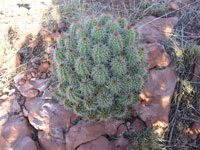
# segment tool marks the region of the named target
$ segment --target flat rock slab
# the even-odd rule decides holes
[[[64,106],[47,101],[40,99],[42,98],[36,97],[38,98],[31,99],[27,99],[25,103],[25,106],[28,111],[28,118],[31,125],[34,126],[35,129],[44,131],[44,132],[48,133],[53,137],[61,139],[65,138],[64,137],[63,133],[67,131],[72,122],[73,123],[77,118],[77,116],[73,113],[72,112],[65,109]]]
[[[23,117],[12,115],[13,116],[9,116],[9,118],[6,123],[2,126],[0,126],[0,149],[5,150],[9,149],[22,150],[26,150],[26,149],[28,145],[28,149],[33,150],[37,150],[37,147],[34,141],[31,139],[32,135],[32,131],[28,128],[28,124],[26,119]]]
[[[33,80],[27,81],[22,85],[19,84],[19,83],[24,76],[23,74],[20,74],[16,76],[14,80],[15,81],[15,85],[20,92],[23,96],[29,98],[33,98],[37,96],[39,92],[43,92],[48,86],[50,82],[51,81],[47,78],[48,79]]]
[[[162,44],[156,43],[150,43],[152,44],[147,44],[145,47],[147,51],[147,58],[148,68],[150,69],[156,67],[166,67],[170,64],[171,60],[169,56],[166,52],[164,46],[160,45]]]
[[[147,101],[147,103],[146,104],[140,103],[138,104],[133,107],[133,112],[138,114],[142,120],[146,122],[147,126],[152,126],[153,124],[160,127],[164,128],[164,127],[168,126],[168,117],[170,109],[171,103],[171,99],[175,88],[176,82],[175,70],[172,68],[168,67],[168,68],[161,70],[150,70],[147,81],[145,84],[143,89],[140,95],[143,100]]]
[[[77,148],[80,145],[84,143],[86,143],[96,139],[102,135],[107,134],[115,135],[117,133],[117,129],[120,125],[122,122],[123,121],[112,119],[110,119],[106,121],[91,121],[93,122],[87,121],[88,122],[83,121],[79,121],[76,125],[71,127],[69,131],[66,135],[66,150],[73,150]]]
[[[148,42],[154,43],[155,42],[164,41],[168,39],[173,32],[173,28],[176,24],[178,20],[178,18],[177,17],[163,18],[158,18],[151,16],[147,16],[149,17],[145,17],[133,27],[136,28],[137,28],[140,34],[141,38],[147,41]]]
[[[38,132],[38,137],[40,144],[42,148],[42,150],[65,150],[65,140],[63,139],[61,139],[53,137],[48,133],[41,131]]]

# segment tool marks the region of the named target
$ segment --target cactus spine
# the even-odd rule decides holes
[[[89,120],[94,120],[96,119],[105,120],[111,117],[126,117],[129,111],[130,106],[137,103],[139,98],[138,94],[144,83],[147,74],[146,51],[138,46],[139,38],[138,32],[130,27],[126,18],[122,15],[115,20],[107,11],[99,17],[95,17],[91,14],[81,23],[76,22],[72,24],[68,33],[61,35],[58,41],[58,47],[54,54],[56,77],[57,75],[59,83],[54,93],[57,99],[63,100],[65,107],[70,110],[74,111],[77,115],[84,116]]]

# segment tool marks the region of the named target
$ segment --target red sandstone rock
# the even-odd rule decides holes
[[[119,136],[123,134],[126,130],[126,129],[125,125],[122,124],[118,127],[117,132],[118,137]]]
[[[43,92],[48,86],[50,82],[49,79],[39,79],[41,80],[31,81],[33,80],[28,81],[23,85],[21,86],[17,84],[16,85],[16,86],[20,92],[23,96],[29,98],[33,98],[37,96],[38,95],[38,91]]]
[[[138,133],[146,128],[144,124],[141,120],[137,119],[136,118],[133,122],[133,126],[135,127],[135,131]]]
[[[34,141],[28,136],[27,136],[23,138],[16,147],[15,149],[18,150],[38,150],[38,149]]]
[[[110,149],[108,150],[130,150],[131,148],[130,149],[130,144],[128,140],[122,137],[119,138],[115,140],[110,142]]]
[[[170,57],[169,56],[166,52],[164,47],[158,43],[152,43],[154,44],[149,44],[146,46],[147,52],[148,56],[147,54],[147,59],[148,67],[149,69],[157,66],[158,67],[165,67],[169,65],[171,61]]]
[[[80,145],[77,150],[111,150],[110,147],[109,141],[104,137],[102,136],[98,137],[97,139],[85,144]]]
[[[66,150],[73,150],[79,146],[80,145],[96,139],[102,135],[105,134],[116,134],[118,126],[122,123],[121,121],[112,119],[110,119],[106,121],[92,121],[94,122],[89,121],[85,122],[86,121],[79,121],[78,124],[75,125],[71,127],[69,131],[66,135]]]
[[[63,139],[55,138],[49,135],[49,134],[42,131],[39,131],[38,134],[38,138],[42,148],[42,150],[65,150],[65,140]]]
[[[71,124],[73,122],[76,120],[77,116],[73,113],[65,109],[64,106],[58,105],[60,104],[51,103],[47,101],[45,101],[40,98],[35,98],[33,99],[27,99],[25,105],[29,113],[28,116],[29,121],[32,126],[38,130],[41,130],[47,133],[49,133],[52,137],[62,139],[64,138],[64,132],[66,132]]]
[[[46,62],[46,63],[41,64],[39,68],[40,73],[41,72],[45,72],[49,69],[50,65]]]
[[[0,140],[0,149],[4,150],[9,149],[22,150],[26,150],[28,144],[30,150],[37,150],[35,142],[31,139],[29,138],[33,135],[32,134],[28,127],[27,122],[23,117],[16,116],[12,115],[14,116],[9,116],[9,118],[7,122],[2,126],[0,126],[0,135],[1,133]]]
[[[19,105],[17,101],[17,96],[15,95],[11,96],[6,100],[4,101],[0,101],[0,112],[1,110],[0,117],[0,127],[7,122],[7,121],[9,117],[9,113],[20,112],[21,110]]]
[[[179,8],[179,6],[177,2],[171,2],[168,4],[168,8],[174,10],[178,10]]]
[[[148,78],[140,95],[142,99],[146,99],[147,100],[147,104],[143,105],[144,104],[138,104],[133,107],[133,112],[135,111],[140,117],[143,121],[145,121],[148,127],[154,125],[160,129],[165,127],[168,126],[168,117],[170,109],[172,95],[173,95],[174,90],[176,83],[176,78],[175,73],[173,68],[165,68],[167,69],[159,70],[151,70],[149,73]]]
[[[133,27],[137,28],[142,38],[146,39],[149,42],[154,43],[152,42],[162,41],[168,39],[173,32],[173,28],[176,23],[177,23],[178,19],[179,18],[174,17],[166,18],[158,18],[151,16],[149,16],[144,18],[138,23]]]

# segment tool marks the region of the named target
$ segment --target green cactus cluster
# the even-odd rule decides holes
[[[59,99],[64,101],[64,105],[69,109],[82,116],[86,116],[89,120],[98,119],[104,120],[113,117],[125,117],[129,111],[130,106],[139,102],[139,96],[138,94],[142,87],[147,76],[146,53],[144,49],[140,48],[138,44],[139,38],[138,32],[130,27],[127,20],[122,14],[115,20],[107,11],[97,18],[90,14],[84,23],[77,23],[79,22],[72,23],[69,32],[61,35],[58,42],[58,47],[54,53],[54,57],[56,69],[56,74],[60,83],[55,91],[55,96]]]

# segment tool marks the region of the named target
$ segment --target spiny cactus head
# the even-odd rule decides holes
[[[108,71],[104,65],[98,65],[94,67],[92,71],[92,77],[94,82],[98,85],[103,86],[106,82],[109,76],[108,75]]]
[[[101,17],[99,22],[101,23],[99,24],[105,25],[110,19],[111,21],[111,18],[109,14],[109,12],[105,11]]]
[[[118,19],[118,23],[120,27],[121,29],[122,27],[122,29],[126,27],[127,23],[127,22],[124,15],[122,14],[120,14],[120,17]]]
[[[146,55],[146,51],[139,47],[139,33],[130,27],[132,26],[127,26],[129,23],[125,16],[121,15],[115,20],[110,13],[106,12],[98,17],[89,14],[81,23],[77,22],[72,24],[68,32],[61,35],[58,42],[58,48],[54,53],[56,75],[58,78],[59,84],[55,91],[56,98],[63,100],[66,108],[74,111],[77,115],[84,116],[89,120],[94,120],[96,119],[105,120],[111,117],[125,118],[129,112],[130,106],[138,102],[138,94],[143,86],[147,74]]]
[[[93,39],[95,43],[104,43],[106,38],[106,32],[102,25],[103,24],[98,24],[93,30],[92,35],[92,39]]]
[[[126,74],[127,70],[127,66],[126,62],[124,58],[120,56],[113,58],[111,62],[111,72],[116,76],[120,76]]]
[[[119,55],[123,50],[123,45],[122,41],[121,36],[120,37],[118,33],[113,33],[115,34],[110,35],[108,43],[109,47],[110,48],[113,55]]]

